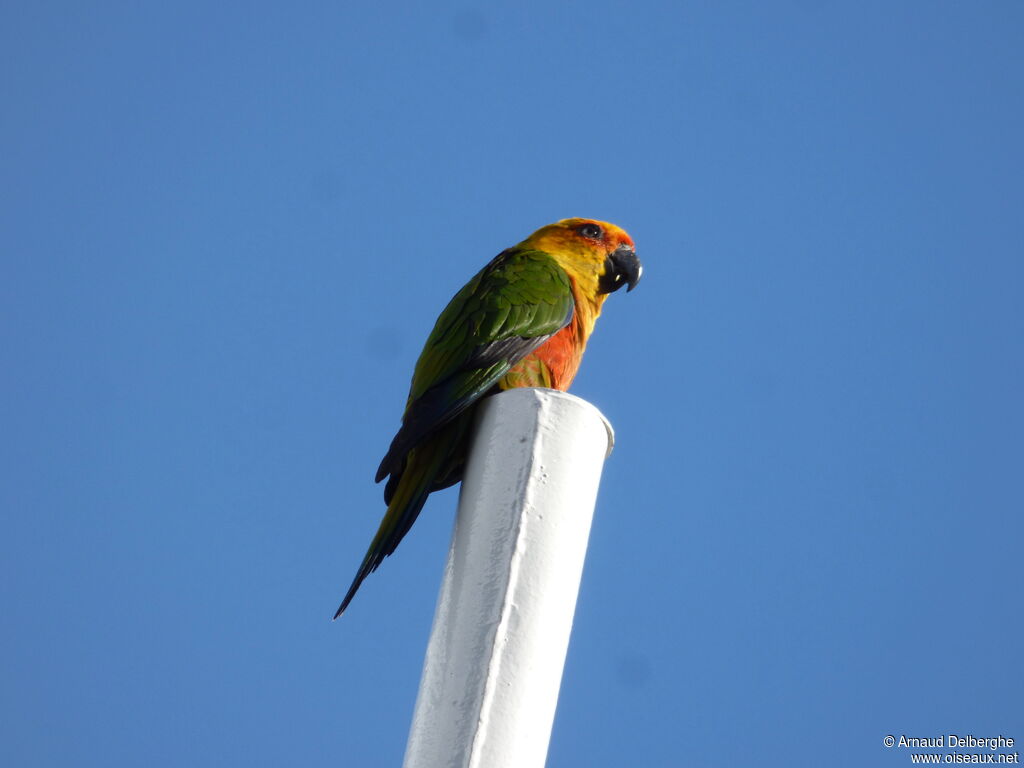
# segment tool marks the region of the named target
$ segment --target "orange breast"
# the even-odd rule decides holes
[[[579,342],[579,330],[576,323],[572,322],[556,334],[544,344],[536,350],[534,354],[545,366],[548,370],[550,375],[550,387],[564,391],[568,389],[578,369],[582,355],[582,346]]]
[[[577,322],[573,321],[511,369],[499,383],[501,390],[517,387],[547,387],[566,391],[570,385],[578,369],[582,357],[583,345],[580,341],[580,328]]]

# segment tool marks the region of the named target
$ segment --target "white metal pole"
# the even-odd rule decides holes
[[[602,466],[613,445],[613,430],[598,410],[584,400],[555,390],[520,388],[500,393],[483,403],[462,487],[454,532],[435,615],[403,768],[541,768],[545,762]]]

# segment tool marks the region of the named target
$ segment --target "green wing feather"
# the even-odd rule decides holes
[[[492,388],[516,364],[571,321],[575,306],[569,277],[550,255],[540,251],[511,249],[500,254],[458,292],[439,317],[416,365],[402,424],[378,470],[377,481],[391,475],[384,494],[389,507],[335,618],[345,610],[363,580],[395,549],[417,517],[429,493],[460,480],[471,417],[468,409]]]
[[[550,255],[539,251],[504,251],[474,277],[452,300],[439,317],[426,343],[415,369],[402,425],[378,471],[376,481],[399,469],[405,454],[426,436],[465,410],[489,390],[520,360],[569,323],[573,315],[574,303],[569,277]]]

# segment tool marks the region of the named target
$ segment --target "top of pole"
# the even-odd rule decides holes
[[[577,406],[594,414],[602,423],[607,435],[607,446],[604,456],[605,460],[609,457],[614,447],[615,435],[612,425],[600,410],[589,401],[564,391],[553,389],[536,387],[538,388],[514,388],[500,393],[494,397],[530,399],[528,398],[541,396],[554,402],[564,401],[566,407],[572,407]]]

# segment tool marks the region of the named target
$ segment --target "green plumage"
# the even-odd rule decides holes
[[[462,370],[466,362],[479,347],[497,341],[514,337],[530,338],[554,333],[566,324],[572,308],[572,294],[568,277],[553,259],[543,252],[508,250],[499,255],[458,292],[439,317],[415,368],[409,398],[410,405],[430,388]],[[482,380],[488,377],[477,368],[464,373],[468,381]]]
[[[550,255],[541,251],[510,249],[500,254],[459,291],[438,318],[415,367],[402,425],[377,473],[377,482],[390,475],[385,491],[386,514],[335,617],[345,610],[362,581],[393,551],[417,517],[429,493],[461,480],[472,419],[472,406],[501,380],[510,369],[570,322],[575,307],[569,277]]]

